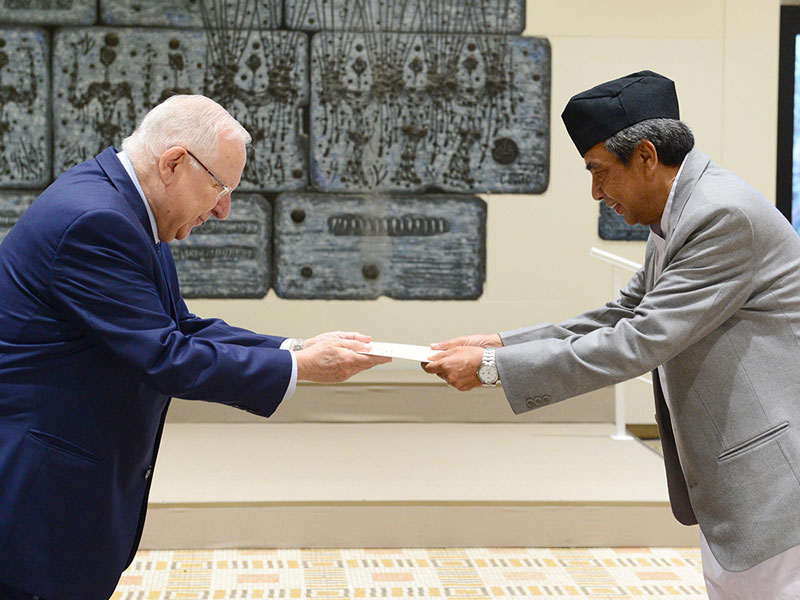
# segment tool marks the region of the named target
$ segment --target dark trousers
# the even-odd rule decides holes
[[[7,586],[0,582],[0,600],[45,600],[39,596],[17,590]]]

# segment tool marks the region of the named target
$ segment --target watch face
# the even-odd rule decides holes
[[[482,383],[491,384],[496,383],[498,376],[496,368],[488,365],[484,365],[479,368],[478,375]]]

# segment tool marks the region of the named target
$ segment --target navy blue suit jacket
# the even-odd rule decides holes
[[[112,595],[120,574],[132,560],[140,538],[151,478],[170,397],[221,402],[268,417],[282,400],[291,377],[291,354],[277,348],[284,338],[256,334],[213,319],[201,319],[189,313],[180,294],[174,263],[167,243],[155,244],[143,201],[111,147],[95,158],[67,171],[36,200],[0,244],[0,582],[54,600],[101,600]]]

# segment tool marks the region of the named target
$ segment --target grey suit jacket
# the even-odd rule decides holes
[[[800,543],[800,238],[785,218],[754,189],[695,149],[688,155],[676,187],[661,277],[654,281],[655,259],[653,243],[647,243],[645,262],[616,300],[558,325],[547,324],[501,333],[504,346],[496,351],[497,365],[505,394],[516,414],[636,377],[664,365],[664,381],[655,380],[657,419],[662,435],[671,505],[676,518],[685,525],[698,522],[718,562],[729,571],[742,571]],[[661,386],[669,393],[671,412],[664,403]]]

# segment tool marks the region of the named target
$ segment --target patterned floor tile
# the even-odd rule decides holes
[[[445,549],[308,549],[284,550],[194,550],[140,551],[121,579],[111,600],[247,600],[254,599],[289,600],[296,599],[339,600],[372,599],[471,600],[539,598],[629,599],[674,598],[685,600],[706,599],[699,548],[449,548]]]

